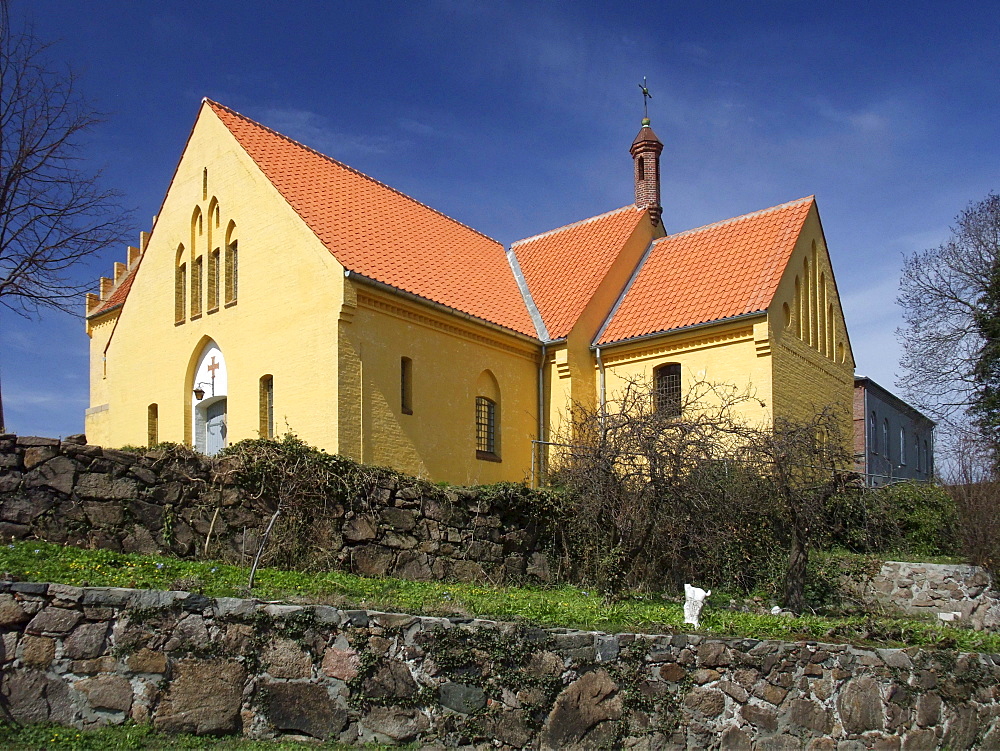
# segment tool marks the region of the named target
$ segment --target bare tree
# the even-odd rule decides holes
[[[992,193],[981,201],[972,203],[956,217],[950,239],[939,247],[917,252],[905,260],[902,272],[898,301],[903,309],[905,325],[897,331],[903,350],[902,367],[906,373],[898,384],[917,405],[947,425],[960,430],[969,426],[970,416],[995,445],[1000,411],[1000,196]]]
[[[56,69],[46,58],[47,48],[29,29],[13,29],[8,0],[0,1],[0,306],[28,318],[47,308],[76,313],[86,286],[71,275],[74,265],[122,239],[130,216],[119,204],[119,193],[100,187],[100,171],[83,167],[82,136],[101,119],[76,90],[73,72]],[[3,424],[2,404],[0,400],[0,430]]]

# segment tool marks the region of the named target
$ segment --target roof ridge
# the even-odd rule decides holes
[[[723,226],[747,219],[753,218],[801,204],[805,202],[815,200],[815,195],[811,195],[805,197],[767,208],[708,224],[676,233],[667,235],[655,241],[658,242],[675,238],[689,235]]]
[[[213,107],[217,107],[258,127],[280,138],[339,166],[424,208],[480,236],[497,244],[503,249],[503,244],[499,241],[472,227],[365,173],[284,134],[208,97],[203,97],[202,101]]]
[[[645,209],[638,209],[633,203],[620,208],[587,218],[546,231],[511,243],[510,248],[512,249],[517,246],[549,236],[564,231],[575,228],[594,221],[605,218],[614,214],[623,212],[630,209],[641,211]]]

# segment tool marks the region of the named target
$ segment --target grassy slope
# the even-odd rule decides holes
[[[548,588],[500,587],[466,584],[365,578],[337,571],[318,574],[265,569],[259,571],[252,596],[262,599],[320,603],[433,615],[467,615],[498,620],[525,621],[540,625],[618,632],[672,633],[685,631],[681,604],[656,596],[635,597],[608,604],[598,595],[567,586]],[[251,596],[246,587],[248,569],[214,562],[125,554],[28,541],[0,547],[0,571],[24,581],[53,582],[82,586],[111,586],[156,589],[194,589],[210,596]],[[1000,652],[1000,635],[949,627],[921,620],[854,617],[842,618],[807,616],[796,618],[742,613],[716,608],[711,600],[703,613],[701,633],[766,639],[830,641],[885,646],[929,646],[990,653]]]

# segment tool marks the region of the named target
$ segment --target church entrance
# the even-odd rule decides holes
[[[204,453],[208,455],[217,455],[226,444],[227,422],[227,399],[224,397],[207,406],[205,413],[205,446]]]
[[[227,423],[228,401],[227,396],[228,376],[224,358],[220,349],[214,342],[209,341],[204,346],[199,357],[192,386],[193,399],[192,408],[192,435],[195,450],[207,455],[217,455],[227,444]]]

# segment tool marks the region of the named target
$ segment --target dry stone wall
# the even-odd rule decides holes
[[[119,451],[86,444],[84,438],[60,440],[0,434],[0,542],[31,537],[52,542],[148,554],[166,552],[183,557],[200,556],[247,564],[256,551],[273,510],[250,498],[232,481],[234,459],[216,459],[171,450]],[[308,533],[330,566],[368,576],[389,575],[416,580],[501,581],[548,581],[550,572],[544,551],[549,542],[545,531],[519,513],[489,498],[482,489],[442,488],[402,476],[388,476],[363,497],[314,509]]]
[[[992,587],[992,579],[984,568],[966,565],[914,563],[885,561],[876,576],[862,588],[862,596],[867,602],[913,615],[957,614],[954,619],[969,624],[978,630],[1000,628],[1000,597]]]
[[[502,749],[633,748],[807,749],[815,751],[1000,748],[1000,656],[906,649],[864,649],[843,645],[710,638],[694,635],[611,634],[526,627],[480,620],[434,618],[317,606],[298,606],[171,592],[0,582],[0,703],[19,722],[50,721],[83,728],[135,720],[168,732],[332,739],[345,742],[418,743],[422,748],[476,744]]]

